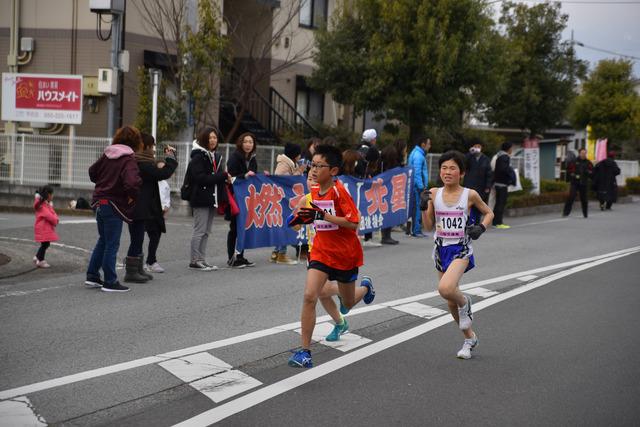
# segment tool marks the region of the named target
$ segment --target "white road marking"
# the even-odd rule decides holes
[[[91,253],[92,251],[79,247],[55,242],[51,242],[51,246],[62,247],[62,248],[78,250],[87,253]],[[16,238],[6,237],[0,236],[0,239],[12,241],[16,241],[32,243],[35,245],[37,243],[32,240],[28,239]]]
[[[23,296],[28,295],[45,292],[51,290],[73,287],[78,286],[78,284],[69,284],[65,285],[55,286],[44,288],[40,288],[31,290],[19,291],[9,291],[0,293],[0,298],[3,298],[17,296]]]
[[[47,426],[46,420],[34,412],[32,404],[26,396],[22,396],[6,401],[0,402],[0,426],[13,427],[19,427],[23,426],[28,427]]]
[[[430,319],[441,315],[447,313],[447,311],[434,307],[415,302],[406,304],[398,305],[392,307],[393,309],[413,315],[419,317]]]
[[[65,376],[11,389],[0,391],[0,401],[84,380],[98,377],[134,368],[157,363],[170,359],[224,347],[300,328],[300,321],[203,344],[169,352],[155,356],[147,357]],[[576,265],[594,262],[616,256],[629,254],[640,251],[640,246],[629,248],[600,255],[561,263],[505,275],[460,286],[461,291],[480,286],[496,283],[521,277],[525,275],[572,267]],[[385,308],[391,308],[398,305],[438,296],[438,291],[434,291],[405,298],[350,310],[349,316]],[[330,316],[326,315],[317,318],[317,323],[331,321]]]
[[[518,277],[517,280],[525,282],[533,280],[537,278],[539,276],[533,275],[525,275],[527,276]]]
[[[341,336],[339,340],[334,342],[326,341],[325,338],[332,330],[335,324],[327,322],[316,323],[311,339],[324,345],[338,350],[343,352],[347,352],[351,350],[371,342],[371,340],[352,333],[347,333]],[[301,329],[294,329],[295,333],[301,334]]]
[[[159,365],[181,380],[187,383],[192,387],[201,392],[210,399],[217,403],[263,384],[260,381],[232,368],[232,366],[208,353],[204,352],[187,356],[183,358],[169,360],[161,363]]]
[[[550,223],[567,221],[569,219],[567,218],[556,218],[558,219],[554,219],[536,222],[526,223],[512,226],[512,228],[524,227],[528,226],[535,225]]]
[[[451,316],[443,316],[418,326],[344,355],[267,386],[224,404],[216,407],[185,421],[178,423],[173,427],[189,427],[208,426],[310,382],[383,351],[415,338],[453,321]],[[545,285],[559,279],[570,275],[631,254],[631,252],[598,260],[562,271],[512,290],[474,304],[474,312],[478,312],[495,304]]]
[[[496,295],[500,292],[490,290],[482,287],[478,287],[470,289],[469,289],[464,292],[471,295],[479,296],[483,298],[488,298],[492,296]]]
[[[94,217],[93,219],[73,220],[63,220],[59,222],[59,225],[72,224],[83,224],[94,223],[95,225],[96,221]]]

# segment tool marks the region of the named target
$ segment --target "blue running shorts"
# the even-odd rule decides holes
[[[434,246],[433,257],[437,271],[445,273],[452,261],[456,259],[468,259],[469,261],[468,265],[465,271],[466,272],[475,267],[473,252],[472,254],[471,248],[466,245],[458,244],[446,246]]]

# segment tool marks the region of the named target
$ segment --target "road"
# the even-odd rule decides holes
[[[346,420],[352,425],[388,425],[390,421],[411,425],[440,424],[592,424],[631,425],[639,414],[631,401],[640,391],[637,352],[640,340],[631,328],[639,317],[635,308],[640,300],[639,242],[640,204],[615,205],[613,212],[593,212],[588,219],[547,215],[511,219],[511,230],[491,230],[475,244],[478,267],[465,275],[463,289],[474,296],[480,344],[473,360],[461,361],[453,357],[462,342],[436,292],[436,277],[430,260],[431,240],[394,235],[402,241],[397,247],[366,248],[364,274],[373,276],[378,296],[373,305],[356,308],[350,316],[351,330],[337,349],[320,342],[312,346],[316,368],[302,372],[285,366],[290,350],[299,345],[298,322],[305,267],[269,264],[269,249],[247,251],[247,257],[258,262],[255,268],[204,273],[186,270],[190,225],[187,219],[170,219],[169,231],[161,243],[158,260],[169,270],[148,284],[135,285],[129,294],[113,295],[83,288],[84,267],[97,232],[89,219],[65,218],[58,229],[63,245],[50,248],[51,271],[33,271],[0,280],[1,363],[0,388],[0,425],[15,425],[17,419],[67,425],[207,425],[219,419],[223,425],[281,425],[284,420],[322,426]],[[0,251],[32,257],[32,219],[28,215],[0,214]],[[209,248],[215,263],[223,266],[227,223],[216,220]],[[124,232],[121,254],[129,243]]]

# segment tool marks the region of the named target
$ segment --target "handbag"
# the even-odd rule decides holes
[[[191,182],[190,164],[189,162],[183,181],[183,183],[180,189],[180,198],[186,201],[190,201],[194,190],[194,187]]]
[[[236,201],[233,194],[230,189],[230,185],[226,185],[225,188],[229,206],[231,216],[235,216],[239,214],[240,210]]]

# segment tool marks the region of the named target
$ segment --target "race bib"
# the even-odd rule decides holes
[[[330,222],[323,220],[315,220],[314,224],[316,232],[330,231],[334,230],[338,230],[339,226]],[[323,210],[326,213],[333,215],[335,215],[335,208],[333,200],[314,200],[313,203]]]
[[[442,238],[463,238],[465,234],[463,219],[464,221],[464,212],[460,210],[454,211],[436,211],[436,215],[439,219],[436,225],[436,236]]]

